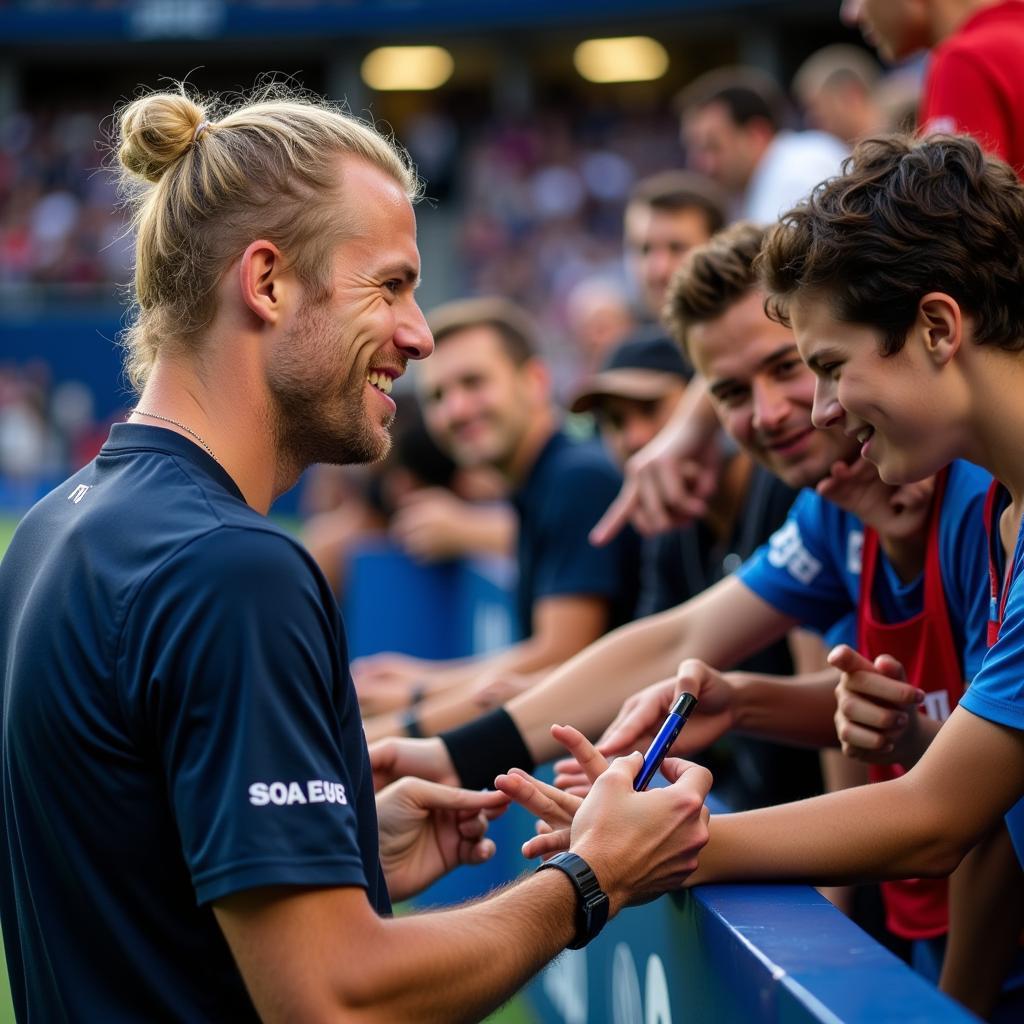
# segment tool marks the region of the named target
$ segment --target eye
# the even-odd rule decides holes
[[[820,377],[833,381],[838,381],[842,364],[839,362],[830,362],[828,363],[820,364],[817,369],[817,372]]]
[[[780,377],[787,377],[798,371],[803,365],[802,361],[798,359],[793,358],[783,360],[777,363],[775,367],[776,375]]]
[[[403,285],[403,280],[396,278],[385,281],[383,287],[389,292],[394,295],[398,293]]]
[[[741,405],[746,399],[748,392],[742,389],[732,389],[727,391],[721,392],[715,396],[722,405],[728,408],[735,408]]]

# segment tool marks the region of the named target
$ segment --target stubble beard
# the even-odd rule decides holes
[[[318,462],[339,465],[374,463],[383,459],[391,448],[390,428],[393,416],[383,419],[377,431],[367,416],[365,390],[368,385],[365,371],[353,365],[342,366],[339,357],[340,339],[330,335],[314,310],[307,310],[287,337],[283,355],[276,357],[268,371],[268,386],[271,397],[271,426],[276,440],[279,457],[300,470]]]

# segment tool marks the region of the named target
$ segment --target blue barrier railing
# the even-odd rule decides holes
[[[622,912],[587,949],[561,955],[525,989],[525,998],[537,1024],[837,1024],[964,1024],[976,1020],[867,935],[811,887],[796,885],[707,886]],[[509,596],[494,576],[464,565],[418,567],[392,548],[363,550],[353,561],[345,607],[351,648],[355,654],[399,648],[410,654],[439,657],[464,655],[480,649],[479,607],[488,608],[486,618],[509,614]],[[487,866],[457,869],[417,900],[419,906],[447,904],[477,896],[531,868],[519,854],[521,843],[533,833],[532,819],[516,807],[491,827],[499,851]]]

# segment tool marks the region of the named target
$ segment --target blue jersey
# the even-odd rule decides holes
[[[1014,729],[1024,730],[1024,530],[1021,530],[1016,542],[1005,608],[995,642],[988,652],[981,667],[972,684],[962,698],[961,703],[967,710],[980,717]],[[1024,798],[1006,815],[1006,823],[1020,861],[1024,866]],[[992,608],[991,617],[997,619],[997,608]]]
[[[841,637],[855,645],[857,635],[841,625],[855,623],[860,587],[861,558],[864,530],[860,520],[808,490],[800,494],[785,524],[738,571],[741,580],[762,599],[807,626],[836,639],[838,629],[850,635]],[[991,476],[970,463],[956,462],[951,466],[939,523],[939,545],[942,579],[955,644],[962,655],[965,682],[971,680],[985,657],[988,604],[987,548],[983,505]],[[899,623],[919,614],[923,607],[923,576],[905,585],[881,554],[875,596],[884,622]]]
[[[0,911],[18,1019],[242,1021],[257,1018],[209,903],[234,892],[270,885],[362,886],[379,912],[390,910],[378,856],[372,781],[339,616],[327,583],[299,544],[249,507],[229,476],[196,445],[172,432],[149,426],[118,424],[96,460],[38,504],[21,522],[0,569],[0,665],[2,669],[2,806],[6,863],[0,874]]]

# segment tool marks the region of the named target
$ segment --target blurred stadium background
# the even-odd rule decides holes
[[[34,499],[92,455],[129,402],[115,345],[132,250],[105,165],[104,139],[114,105],[164,81],[185,79],[199,91],[248,90],[266,74],[346,102],[350,110],[390,126],[410,151],[428,185],[419,216],[424,271],[423,306],[473,292],[501,292],[524,303],[541,318],[555,366],[572,367],[573,355],[567,298],[577,284],[593,277],[612,278],[628,288],[622,269],[621,223],[624,200],[634,180],[652,172],[685,164],[672,97],[701,72],[725,64],[748,64],[771,72],[786,86],[802,60],[828,42],[860,43],[857,33],[840,25],[836,0],[304,0],[0,0],[0,552],[20,514]],[[283,513],[295,514],[296,497],[285,499]]]
[[[428,200],[419,208],[425,306],[468,292],[496,291],[520,300],[541,317],[556,366],[572,366],[566,302],[575,284],[595,275],[622,280],[621,213],[631,183],[647,173],[684,164],[672,96],[699,73],[721,64],[751,64],[772,72],[785,85],[803,58],[829,41],[860,41],[838,21],[838,0],[523,0],[483,3],[451,0],[0,0],[0,513],[12,516],[92,454],[127,401],[115,344],[131,245],[117,208],[103,141],[113,107],[143,87],[186,78],[197,90],[248,90],[267,73],[346,102],[351,110],[389,125],[411,152],[427,183]],[[616,47],[594,53],[593,39],[620,39]]]

